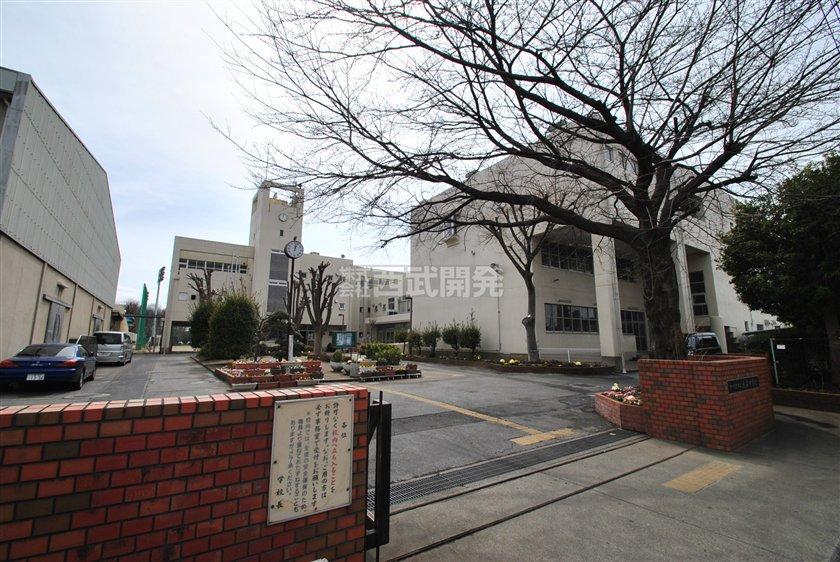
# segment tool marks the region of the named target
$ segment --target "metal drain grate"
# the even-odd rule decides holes
[[[570,441],[562,442],[549,446],[495,459],[475,465],[397,483],[391,485],[391,505],[409,501],[502,475],[511,472],[620,441],[637,434],[626,430],[616,429],[610,431]],[[374,497],[374,489],[368,489],[368,508],[372,509]]]

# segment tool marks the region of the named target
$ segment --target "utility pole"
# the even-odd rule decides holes
[[[155,313],[152,332],[152,351],[154,351],[155,341],[157,329],[158,315],[158,306],[160,287],[165,275],[165,267],[161,267],[158,273],[156,296],[154,308]]]

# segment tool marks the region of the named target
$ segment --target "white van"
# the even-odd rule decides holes
[[[128,333],[112,331],[100,331],[93,333],[97,340],[97,349],[96,358],[98,363],[117,363],[124,365],[132,360],[133,356],[133,345],[131,337]]]

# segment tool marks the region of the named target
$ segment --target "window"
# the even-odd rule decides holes
[[[396,299],[393,297],[389,297],[387,301],[387,310],[389,315],[392,315],[397,314],[396,307]]]
[[[610,163],[614,162],[615,152],[613,148],[609,146],[603,146],[603,157],[605,162]]]
[[[362,313],[363,313],[363,308],[365,307],[360,306],[359,308],[359,312]]]
[[[179,292],[178,299],[180,301],[184,301],[188,300],[188,293],[184,292]]]
[[[587,273],[593,273],[593,259],[592,250],[588,248],[569,246],[550,242],[545,244],[541,252],[543,266],[553,267],[566,270],[577,271]]]
[[[692,298],[694,315],[699,316],[704,316],[708,315],[708,307],[706,297],[705,285],[703,271],[689,272],[689,279]]]
[[[238,272],[242,274],[247,273],[247,266],[244,264],[239,265],[239,264],[224,262],[218,262],[190,259],[179,259],[179,268],[216,271],[233,272]]]
[[[346,310],[346,303],[340,303],[342,302],[336,304],[338,304],[338,310],[342,311]]]
[[[445,232],[444,230],[446,238],[451,238],[456,236],[458,232],[458,226],[455,221],[457,220],[456,215],[453,215],[451,220],[444,221]]]
[[[398,301],[398,313],[409,313],[411,310],[411,298],[401,297]]]
[[[197,296],[197,295],[194,294],[190,296],[190,300],[196,300]]]
[[[648,350],[648,346],[646,332],[645,314],[641,311],[621,310],[620,315],[621,319],[622,333],[626,335],[635,335],[636,347],[637,351],[644,351]]]
[[[749,331],[749,323],[748,321],[744,321],[744,329],[745,331]]]
[[[633,260],[628,258],[616,257],[617,279],[625,281],[635,281],[635,263]]]
[[[588,307],[572,305],[565,305],[545,303],[546,327],[546,332],[564,332],[597,333],[598,329],[597,309],[593,307]]]

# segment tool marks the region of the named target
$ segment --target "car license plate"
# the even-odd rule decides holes
[[[44,373],[33,373],[31,374],[27,374],[26,380],[29,381],[42,381],[46,378]]]

